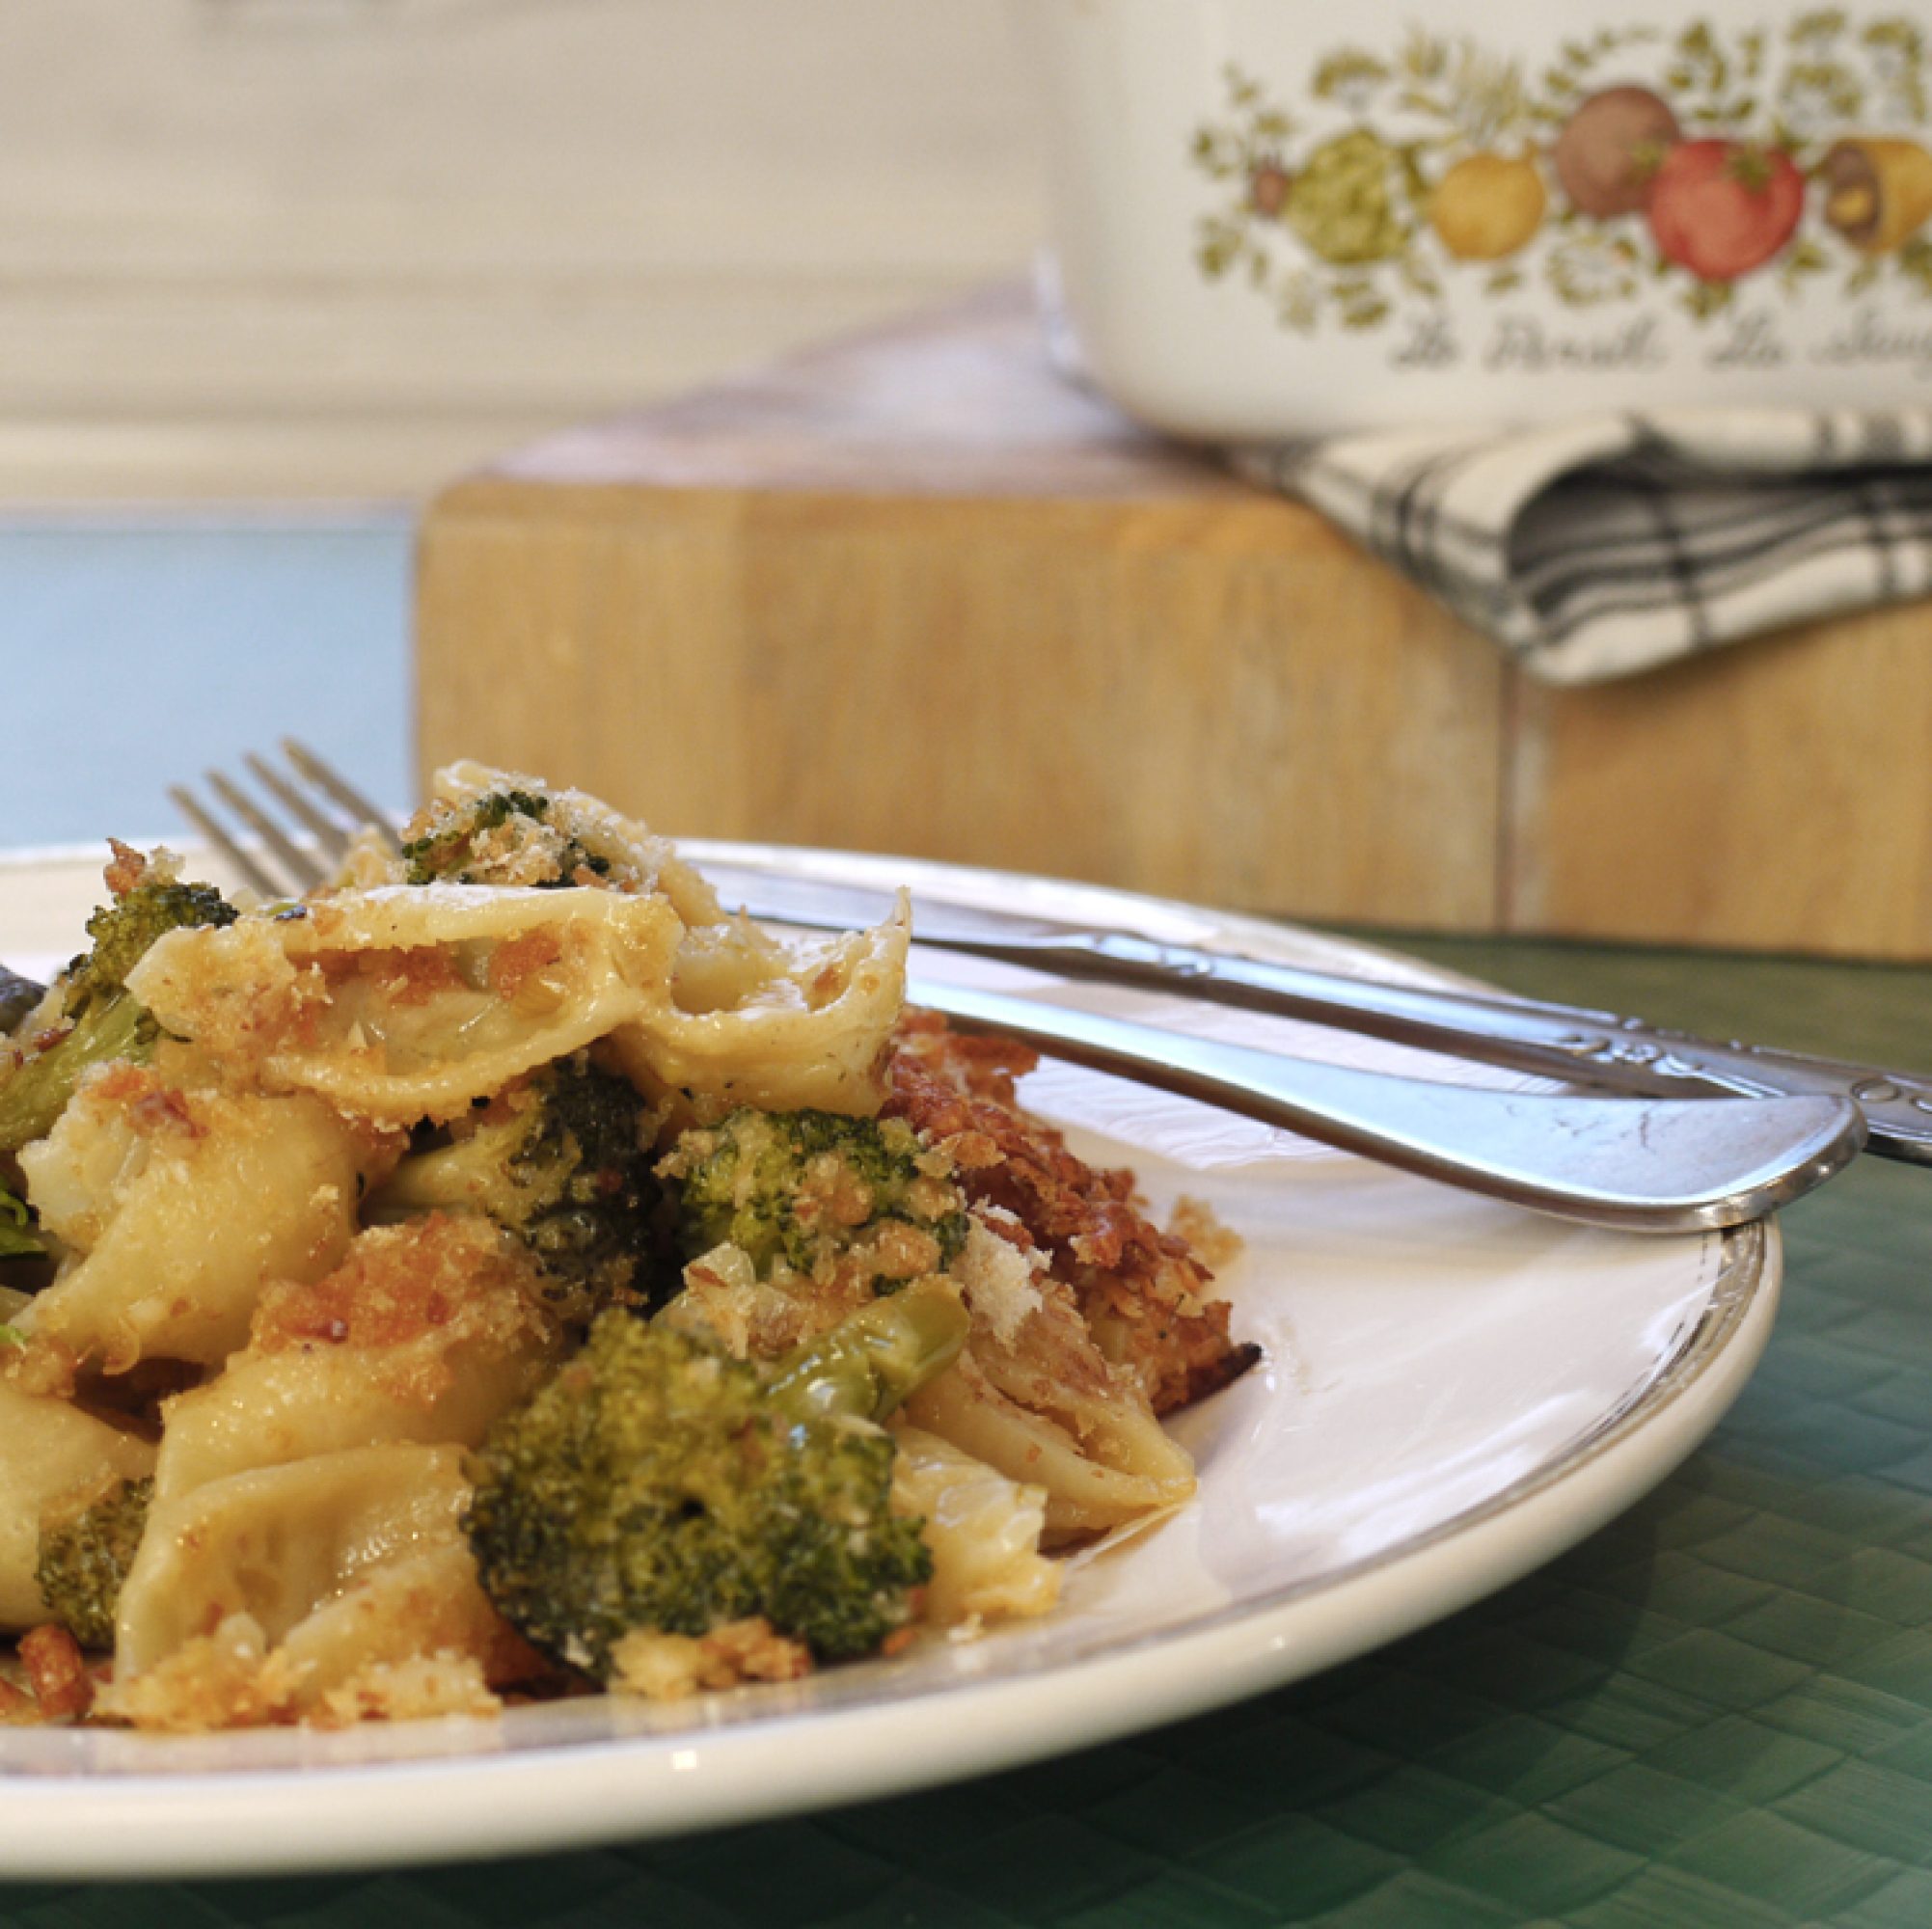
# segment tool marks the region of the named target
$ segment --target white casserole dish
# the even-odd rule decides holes
[[[1694,10],[1578,0],[1502,10],[1476,0],[1357,0],[1337,11],[1284,0],[1018,0],[1019,28],[1047,97],[1060,292],[1080,356],[1100,386],[1139,418],[1181,435],[1238,440],[1460,421],[1529,421],[1608,408],[1766,404],[1870,408],[1932,397],[1932,20],[1900,5],[1823,9],[1705,0]]]

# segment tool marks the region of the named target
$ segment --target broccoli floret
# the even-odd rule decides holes
[[[540,793],[509,788],[466,802],[436,805],[427,830],[400,847],[409,883],[419,885],[436,883],[529,884],[541,889],[576,885],[581,870],[602,878],[611,871],[610,861],[548,823],[553,800]]]
[[[94,946],[71,962],[64,975],[60,1021],[46,1041],[31,1050],[0,1089],[0,1152],[12,1152],[51,1130],[83,1073],[95,1065],[118,1059],[145,1059],[151,1051],[158,1028],[125,990],[125,978],[153,942],[170,931],[189,926],[223,926],[239,915],[211,885],[158,880],[137,882],[89,917],[87,928]]]
[[[517,1237],[536,1260],[555,1306],[567,1318],[585,1318],[608,1304],[649,1300],[661,1267],[663,1191],[652,1170],[653,1115],[644,1100],[626,1078],[606,1072],[584,1051],[543,1069],[518,1089],[458,1126],[449,1142],[407,1155],[370,1203],[368,1218],[383,1223],[432,1210],[479,1210]]]
[[[846,1263],[864,1266],[874,1291],[889,1291],[922,1273],[943,1270],[961,1251],[967,1232],[965,1207],[947,1155],[924,1145],[905,1120],[858,1118],[811,1109],[770,1113],[741,1107],[716,1127],[688,1130],[658,1170],[677,1187],[679,1238],[690,1259],[728,1241],[748,1254],[762,1278],[781,1268],[825,1281]]]
[[[162,880],[138,883],[91,915],[86,928],[94,946],[69,964],[66,978],[68,1015],[74,1016],[90,1002],[122,991],[129,973],[159,937],[181,927],[223,927],[235,921],[238,913],[211,884]]]
[[[94,1066],[119,1059],[143,1059],[150,1053],[156,1033],[144,1009],[123,992],[99,999],[66,1030],[25,1059],[0,1088],[0,1152],[13,1152],[51,1131],[83,1074]]]
[[[869,1306],[766,1374],[698,1338],[615,1310],[596,1320],[586,1345],[531,1400],[498,1424],[476,1457],[467,1529],[484,1589],[505,1617],[543,1652],[607,1680],[622,1637],[638,1630],[695,1636],[755,1615],[827,1662],[871,1653],[911,1620],[932,1564],[917,1520],[893,1515],[888,1506],[895,1444],[874,1421],[955,1356],[965,1337],[967,1314],[951,1289],[936,1281]]]
[[[24,1202],[0,1186],[0,1260],[43,1255],[47,1249],[34,1230],[29,1210]]]
[[[52,1615],[85,1647],[111,1648],[114,1644],[116,1613],[122,1587],[139,1546],[152,1496],[152,1478],[123,1481],[95,1502],[65,1521],[41,1524],[35,1578]]]

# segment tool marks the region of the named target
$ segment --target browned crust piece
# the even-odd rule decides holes
[[[1007,1231],[1049,1254],[1050,1271],[1073,1287],[1081,1310],[1106,1355],[1137,1372],[1156,1414],[1176,1410],[1225,1387],[1261,1358],[1260,1347],[1229,1339],[1229,1305],[1208,1291],[1212,1276],[1184,1239],[1156,1228],[1135,1203],[1131,1171],[1091,1167],[1069,1151],[1060,1132],[1017,1109],[1013,1083],[1038,1061],[1036,1052],[1011,1039],[957,1035],[935,1014],[912,1010],[902,1019],[888,1062],[887,1114],[902,1118],[952,1154],[968,1202],[1001,1209],[1019,1223]]]

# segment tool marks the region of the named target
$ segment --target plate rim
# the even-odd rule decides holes
[[[1554,1456],[1491,1495],[1356,1562],[1085,1655],[1020,1667],[982,1680],[936,1682],[832,1707],[799,1706],[718,1728],[564,1738],[516,1748],[348,1762],[56,1771],[10,1764],[0,1732],[0,1877],[16,1880],[254,1874],[472,1860],[694,1833],[922,1788],[1093,1746],[1282,1686],[1429,1625],[1553,1559],[1653,1488],[1704,1438],[1742,1390],[1767,1343],[1782,1284],[1782,1241],[1775,1220],[1699,1237],[1710,1273],[1701,1312],[1653,1375]],[[1439,984],[1477,983],[1387,948],[1275,920],[1070,880],[927,859],[724,840],[682,839],[677,848],[690,861],[774,861],[852,882],[921,876],[999,892],[1044,892],[1157,934],[1181,922],[1209,947],[1312,950],[1337,968]],[[76,862],[77,852],[0,853],[0,880]],[[188,1821],[219,1807],[222,1841],[215,1853]],[[937,1759],[931,1752],[935,1707],[947,1713],[948,1746]],[[469,1733],[438,1722],[418,1732]]]

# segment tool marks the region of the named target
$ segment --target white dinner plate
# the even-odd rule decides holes
[[[672,1705],[600,1698],[512,1711],[499,1721],[449,1720],[324,1734],[290,1729],[171,1740],[104,1729],[0,1729],[0,1877],[211,1874],[493,1856],[669,1834],[902,1791],[1090,1745],[1281,1685],[1432,1621],[1549,1560],[1648,1490],[1702,1438],[1741,1389],[1769,1335],[1780,1269],[1775,1229],[1661,1237],[1598,1232],[1514,1211],[1163,1095],[1068,1068],[1047,1067],[1027,1092],[1087,1155],[1131,1164],[1161,1213],[1183,1193],[1203,1200],[1246,1244],[1223,1278],[1238,1335],[1263,1345],[1265,1365],[1178,1421],[1201,1472],[1197,1501],[1121,1544],[1070,1563],[1060,1611],[962,1643],[934,1639],[900,1658]],[[766,858],[844,882],[907,883],[1272,959],[1427,982],[1441,975],[1386,954],[1277,925],[1081,886],[900,860],[692,845],[690,855]],[[75,947],[99,863],[41,855],[0,863],[0,959],[28,965]],[[1510,1082],[1401,1049],[1218,1009],[1161,1005],[1161,1019],[1256,1042],[1279,1041],[1357,1063]],[[1145,1014],[1148,1000],[931,955],[920,969]]]

